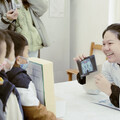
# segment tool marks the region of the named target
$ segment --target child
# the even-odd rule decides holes
[[[6,43],[7,47],[7,51],[6,52],[6,48],[3,44],[2,47],[2,49],[0,49],[0,55],[1,55],[0,57],[2,61],[3,61],[5,62],[1,62],[0,74],[0,78],[3,79],[3,83],[4,84],[0,85],[0,98],[2,102],[3,106],[3,110],[5,113],[5,120],[23,120],[22,109],[20,102],[19,95],[14,85],[8,81],[8,80],[7,76],[5,72],[9,71],[12,67],[14,63],[15,59],[14,52],[14,45],[10,37],[5,31],[1,30],[0,29],[1,34],[0,35],[1,38],[2,34],[5,36],[4,39]],[[4,52],[4,54],[1,53]],[[5,57],[6,55],[6,59]]]
[[[5,36],[0,30],[0,73],[3,68],[4,66],[4,61],[6,53],[6,47]],[[0,120],[5,120],[5,118],[3,110],[3,104],[1,100],[0,101]],[[3,85],[3,81],[1,80],[4,80],[0,77],[1,78],[0,85]]]
[[[56,120],[56,118],[54,114],[46,110],[46,107],[41,104],[40,103],[38,99],[36,94],[36,90],[34,85],[31,79],[25,70],[28,63],[28,44],[26,38],[21,35],[20,34],[9,31],[8,32],[12,39],[14,43],[15,47],[15,55],[16,59],[15,64],[11,71],[10,70],[7,74],[9,79],[16,87],[20,95],[23,108],[25,116],[25,119],[30,120]]]

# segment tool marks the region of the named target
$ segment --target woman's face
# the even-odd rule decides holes
[[[103,42],[103,46],[102,49],[104,53],[107,57],[108,61],[112,63],[119,63],[120,65],[120,41],[117,37],[117,34],[110,31],[107,31],[104,36]]]

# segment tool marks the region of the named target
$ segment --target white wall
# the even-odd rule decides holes
[[[42,19],[44,23],[48,33],[49,38],[52,43],[50,47],[45,48],[41,49],[41,53],[40,57],[44,59],[46,59],[52,61],[54,64],[54,76],[55,82],[66,81],[67,81],[68,78],[67,77],[66,71],[69,67],[70,57],[69,53],[70,51],[70,19],[70,0],[65,0],[65,13],[64,17],[59,18],[55,17],[50,17],[49,13],[49,9],[48,11],[43,17]]]
[[[90,45],[93,40],[96,43],[102,43],[102,40],[101,35],[104,29],[107,27],[108,23],[109,13],[108,15],[109,5],[109,0],[65,0],[65,16],[62,18],[53,18],[49,16],[49,10],[43,17],[43,21],[47,29],[50,41],[52,41],[52,45],[50,47],[41,49],[41,58],[47,59],[53,61],[54,65],[54,70],[55,82],[66,81],[68,78],[66,71],[69,68],[77,68],[76,64],[73,60],[73,56],[74,57],[83,53],[86,55],[89,55]],[[102,59],[98,59],[97,62],[102,62],[103,59],[102,57],[98,57]]]
[[[109,24],[116,23],[120,23],[120,11],[119,13],[120,9],[120,0],[109,0]]]
[[[82,53],[86,55],[89,55],[90,47],[91,42],[93,41],[96,43],[102,44],[102,39],[101,35],[104,29],[107,27],[108,23],[108,16],[109,4],[109,0],[71,0],[71,20],[70,25],[71,23],[70,40],[70,66],[71,68],[75,68],[77,67],[75,62],[73,61],[73,57],[78,56],[76,55],[81,55]],[[102,61],[104,56],[102,55],[102,57],[99,57],[99,62],[104,62]],[[101,54],[103,53],[99,53]],[[98,63],[98,60],[97,61]]]

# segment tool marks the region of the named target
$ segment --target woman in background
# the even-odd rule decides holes
[[[29,48],[29,56],[32,57],[37,57],[38,55],[38,50],[42,48],[42,47],[46,47],[50,45],[49,44],[47,37],[46,31],[42,22],[39,17],[40,17],[47,11],[48,5],[48,0],[0,0],[0,29],[6,29],[16,31],[16,32],[21,34],[28,40]]]

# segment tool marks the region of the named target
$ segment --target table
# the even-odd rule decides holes
[[[63,119],[66,120],[116,120],[120,119],[120,111],[115,110],[110,108],[95,104],[89,101],[92,100],[94,98],[99,99],[100,95],[90,95],[85,92],[82,86],[83,85],[78,84],[77,80],[73,80],[75,81],[70,81],[66,82],[58,83],[55,84],[55,94],[56,96],[61,98],[66,102],[65,109],[65,114]]]

